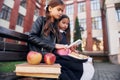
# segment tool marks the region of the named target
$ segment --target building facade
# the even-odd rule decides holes
[[[78,17],[80,26],[83,30],[81,34],[82,34],[83,43],[82,45],[83,51],[101,51],[108,52],[108,45],[107,38],[108,40],[107,35],[106,28],[104,20],[106,18],[103,18],[102,10],[102,6],[101,4],[103,0],[65,0],[66,7],[65,12],[70,18],[71,22],[71,35],[73,40],[74,38],[74,34],[73,36],[74,30],[75,18]]]
[[[104,11],[105,16],[106,14],[106,22],[108,37],[109,51],[110,60],[112,61],[112,62],[117,64],[118,62],[120,65],[120,0],[105,0],[104,4],[103,2],[104,7],[103,5]]]
[[[45,0],[0,0],[0,26],[3,26],[7,28],[15,30],[19,32],[23,32],[21,33],[28,32],[31,28],[32,24],[36,19],[39,15],[44,15]]]

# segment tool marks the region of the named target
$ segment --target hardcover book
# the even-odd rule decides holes
[[[24,64],[17,64],[15,69],[16,75],[21,76],[27,76],[40,77],[53,78],[58,78],[61,73],[61,66],[58,64],[48,65],[44,63],[40,63],[39,65],[31,65],[27,63],[22,63]]]

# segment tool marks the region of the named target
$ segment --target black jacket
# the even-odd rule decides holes
[[[41,16],[39,17],[38,17],[36,21],[34,23],[30,32],[29,33],[29,39],[28,40],[29,44],[28,42],[29,48],[29,49],[33,51],[42,52],[43,54],[47,52],[52,52],[54,50],[56,41],[56,37],[51,31],[50,34],[48,36],[44,36],[43,33],[43,28],[45,24],[46,20],[46,18]]]

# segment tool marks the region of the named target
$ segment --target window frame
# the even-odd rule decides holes
[[[99,10],[100,10],[100,0],[91,0],[91,9],[92,11]]]
[[[70,4],[66,5],[66,13],[67,15],[71,15],[74,14],[74,5],[73,4]]]
[[[96,16],[98,17],[92,17],[92,29],[95,30],[101,30],[102,28],[102,21],[101,16]]]
[[[80,27],[82,27],[85,31],[86,29],[86,19],[85,18],[83,19],[79,19]]]
[[[10,20],[11,10],[11,8],[4,4],[3,3],[2,9],[0,13],[0,18],[8,21]]]
[[[23,26],[24,18],[25,17],[21,14],[18,14],[17,24],[16,22],[16,24],[20,26]]]
[[[79,2],[78,5],[78,13],[85,12],[86,10],[86,3],[84,2]]]

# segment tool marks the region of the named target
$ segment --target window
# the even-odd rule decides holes
[[[71,5],[67,5],[66,8],[66,14],[69,15],[74,13],[74,7],[71,3]]]
[[[74,21],[72,20],[70,20],[70,30],[73,31],[74,29]]]
[[[8,21],[10,20],[10,18],[11,8],[7,7],[9,6],[4,5],[3,4],[2,9],[0,13],[0,18],[4,19]]]
[[[101,17],[93,17],[92,20],[92,29],[102,29],[102,26]]]
[[[80,27],[84,29],[85,31],[86,29],[86,19],[79,19]]]
[[[78,3],[78,12],[85,12],[86,8],[85,2],[80,2],[82,3]]]
[[[118,8],[116,8],[116,10],[118,21],[120,21],[120,7]]]
[[[116,13],[117,20],[120,21],[120,3],[116,3],[115,5]]]
[[[20,5],[25,8],[26,8],[26,0],[21,0],[21,1]]]
[[[92,11],[96,10],[100,10],[100,4],[99,0],[91,0],[91,10],[94,10]]]
[[[34,14],[37,16],[39,16],[39,12],[40,10],[36,7]]]
[[[20,14],[19,13],[17,21],[17,25],[22,26],[23,26],[24,16]]]
[[[40,3],[40,0],[36,0],[37,3]]]
[[[120,46],[120,37],[119,39],[119,48]]]
[[[70,29],[71,41],[69,42],[73,42],[73,41],[74,37],[73,39],[74,27],[74,21],[72,20],[70,20]]]

